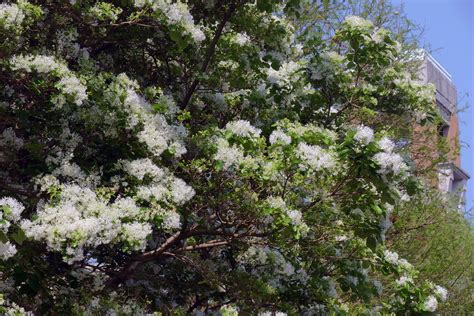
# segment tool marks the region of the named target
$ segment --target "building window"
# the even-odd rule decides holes
[[[449,125],[443,124],[438,128],[438,132],[441,137],[445,137],[445,139],[448,135],[449,131]]]

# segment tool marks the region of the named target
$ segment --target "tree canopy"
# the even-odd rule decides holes
[[[12,314],[154,314],[219,313],[223,315],[285,313],[290,315],[431,313],[448,298],[446,289],[419,275],[417,267],[396,253],[386,238],[394,209],[405,207],[429,191],[422,179],[415,176],[414,164],[398,136],[411,123],[423,124],[437,119],[433,87],[417,81],[399,44],[387,30],[357,16],[347,16],[322,46],[321,34],[302,30],[299,23],[307,12],[303,1],[243,0],[186,1],[153,0],[91,1],[19,1],[0,4],[0,165],[3,173],[0,182],[0,260],[3,297],[0,310]]]

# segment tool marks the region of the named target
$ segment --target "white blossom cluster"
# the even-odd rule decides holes
[[[283,63],[277,71],[271,67],[267,71],[267,81],[271,83],[282,87],[291,84],[292,80],[297,80],[297,74],[300,69],[302,69],[302,64],[292,61],[288,61]]]
[[[11,244],[8,240],[6,243],[0,242],[0,259],[2,260],[6,260],[14,256],[17,252],[15,245]]]
[[[123,161],[119,162],[124,170],[130,175],[140,180],[142,180],[147,176],[151,177],[155,181],[160,181],[164,177],[165,173],[162,169],[157,166],[148,158],[141,159],[137,159],[132,161]]]
[[[300,142],[296,148],[296,152],[298,156],[302,161],[300,165],[300,169],[305,170],[310,169],[316,171],[320,171],[324,169],[333,169],[336,164],[336,160],[334,156],[331,152],[316,145],[309,145],[304,142]]]
[[[25,309],[14,302],[7,300],[4,299],[3,294],[0,294],[0,308],[4,308],[4,315],[9,316],[30,316],[33,314],[30,312],[26,312]]]
[[[92,172],[88,173],[82,170],[78,164],[72,161],[74,157],[72,151],[64,151],[55,147],[51,154],[47,156],[46,163],[52,168],[54,168],[51,174],[42,175],[36,179],[36,183],[43,190],[48,190],[51,186],[60,184],[60,178],[64,181],[78,184],[86,187],[95,188],[100,180],[100,174]]]
[[[195,192],[193,188],[185,183],[186,182],[181,179],[177,178],[174,178],[171,185],[171,192],[173,201],[178,205],[182,205],[183,204],[192,198],[195,194]]]
[[[180,228],[181,226],[181,221],[180,216],[178,213],[174,212],[168,212],[164,214],[163,219],[162,227],[165,229],[170,230],[175,230]]]
[[[0,26],[8,30],[20,27],[25,17],[25,14],[21,8],[17,4],[13,3],[10,4],[6,3],[2,3],[0,6]]]
[[[284,145],[288,145],[291,144],[292,138],[291,140],[291,136],[288,135],[280,129],[276,129],[270,134],[269,139],[271,145],[279,143]]]
[[[434,289],[435,294],[439,297],[442,302],[446,301],[448,297],[448,292],[444,287],[437,285],[436,285]]]
[[[391,264],[397,266],[399,266],[407,270],[412,268],[412,266],[406,259],[400,258],[399,259],[399,255],[395,252],[392,252],[388,250],[385,250],[384,253],[384,259]]]
[[[35,71],[39,73],[52,74],[60,78],[59,82],[57,82],[56,87],[64,94],[72,97],[76,105],[82,105],[87,98],[87,93],[86,88],[76,76],[70,71],[66,65],[57,61],[54,57],[43,55],[18,55],[11,58],[10,62],[12,70],[23,70],[29,73]],[[57,107],[62,107],[65,101],[60,95],[53,99],[53,101]]]
[[[371,40],[376,43],[379,44],[383,43],[385,38],[389,33],[386,29],[382,28],[381,28],[374,30],[374,31],[371,36]]]
[[[374,131],[369,127],[362,125],[361,125],[357,127],[356,132],[354,139],[364,145],[367,145],[374,140]]]
[[[137,188],[137,197],[144,200],[149,201],[153,198],[158,201],[170,196],[173,203],[180,205],[190,200],[195,194],[194,190],[181,179],[175,177],[166,170],[157,167],[149,158],[130,161],[119,161],[118,165],[121,165],[125,172],[131,176],[141,181],[146,177],[150,179],[146,185],[139,185]]]
[[[250,40],[249,36],[245,33],[237,33],[235,36],[234,40],[236,44],[240,46],[244,46],[250,42]]]
[[[157,167],[149,158],[130,161],[120,161],[118,164],[124,169],[126,173],[135,178],[142,181],[148,178],[147,184],[139,184],[136,188],[136,197],[140,200],[149,202],[166,201],[177,205],[181,205],[190,200],[195,194],[195,190],[181,179],[175,177],[166,170]],[[171,209],[157,209],[154,211],[148,212],[142,211],[143,216],[148,219],[152,219],[155,215],[163,218],[162,228],[170,230],[179,228],[181,224],[179,214],[175,211]]]
[[[45,160],[48,167],[52,170],[50,174],[42,174],[36,177],[35,182],[36,184],[43,192],[48,190],[51,186],[59,186],[60,181],[64,181],[68,183],[74,183],[91,188],[96,187],[100,181],[100,172],[92,172],[94,171],[85,172],[74,160],[74,152],[79,144],[83,141],[81,136],[76,133],[71,131],[65,121],[61,121],[62,131],[60,135],[56,137],[57,142],[55,146],[52,146],[48,155]]]
[[[367,29],[372,27],[373,25],[371,21],[364,19],[358,16],[347,16],[344,21],[344,23],[345,23],[351,27],[359,29]]]
[[[164,104],[166,107],[167,113],[165,113],[171,117],[175,117],[176,114],[178,110],[178,108],[175,101],[174,100],[171,96],[164,94],[162,94],[159,98],[159,103]]]
[[[398,279],[397,278],[396,282],[399,286],[403,286],[408,283],[412,283],[413,281],[413,280],[410,276],[404,275],[402,276]]]
[[[448,296],[448,292],[444,287],[437,285],[435,285],[433,291],[434,291],[434,295],[432,295],[428,296],[423,305],[423,308],[425,311],[434,312],[437,310],[438,304],[438,299],[442,302],[446,301]]]
[[[245,158],[243,152],[235,146],[231,146],[228,141],[222,138],[217,138],[217,151],[214,156],[214,160],[223,162],[223,169],[227,169],[238,166]]]
[[[157,156],[161,155],[166,149],[170,149],[173,154],[178,157],[187,152],[182,139],[188,134],[183,125],[172,125],[168,124],[164,116],[160,114],[154,114],[149,103],[144,98],[140,96],[133,90],[130,87],[126,92],[127,95],[123,105],[125,110],[128,114],[128,128],[132,129],[141,124],[141,129],[137,134],[139,141],[145,144],[152,153]]]
[[[36,220],[25,220],[21,222],[21,226],[28,238],[45,241],[50,249],[57,251],[63,251],[69,263],[83,258],[84,247],[96,247],[100,245],[124,242],[133,250],[139,250],[145,248],[147,236],[151,234],[151,225],[140,221],[128,222],[132,219],[138,219],[141,214],[141,210],[131,198],[120,198],[111,204],[105,199],[98,196],[93,190],[72,184],[62,186],[60,201],[38,207]]]
[[[408,170],[408,166],[405,163],[402,157],[398,154],[393,152],[394,144],[387,138],[382,138],[378,143],[379,147],[384,151],[378,153],[374,155],[373,160],[378,164],[380,168],[377,173],[383,174],[387,174],[393,172],[396,176],[404,173]]]
[[[161,12],[168,23],[172,25],[178,25],[182,26],[187,34],[190,35],[193,40],[197,42],[202,42],[206,38],[205,35],[201,29],[195,25],[194,20],[192,16],[189,11],[187,4],[180,1],[174,2],[167,0],[135,0],[134,3],[136,7],[141,8],[146,5],[150,5],[153,10]]]
[[[226,124],[226,130],[230,131],[234,134],[243,137],[257,137],[261,134],[261,130],[252,126],[248,121],[244,120],[239,120],[237,121],[233,121]]]
[[[392,152],[395,147],[395,145],[389,138],[385,137],[384,137],[378,141],[378,144],[379,148],[385,152]]]
[[[267,198],[267,201],[270,207],[277,209],[284,212],[283,213],[290,219],[292,225],[296,226],[305,225],[306,225],[303,220],[302,215],[302,213],[298,210],[289,209],[285,202],[281,197],[277,197],[271,196]]]
[[[4,197],[0,199],[0,229],[3,233],[7,233],[11,223],[17,223],[21,218],[21,214],[24,210],[24,206],[20,202],[15,199],[11,197]]]
[[[431,295],[429,296],[428,297],[426,301],[425,301],[423,306],[425,310],[431,312],[435,312],[437,308],[438,304],[437,298],[432,295]]]

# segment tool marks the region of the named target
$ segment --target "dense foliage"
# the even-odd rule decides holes
[[[422,85],[408,72],[406,58],[388,31],[356,16],[347,16],[328,41],[322,41],[319,33],[301,31],[297,24],[305,7],[300,1],[240,0],[174,2],[165,0],[107,1],[20,1],[0,4],[0,90],[1,242],[2,311],[6,313],[65,314],[102,314],[114,312],[125,314],[219,312],[225,315],[282,313],[311,315],[328,313],[347,314],[432,312],[448,297],[445,288],[419,277],[416,268],[384,243],[393,210],[426,191],[422,181],[413,175],[413,166],[401,143],[389,139],[398,133],[396,125],[387,130],[385,121],[396,118],[421,124],[436,117],[433,87]]]
[[[419,278],[430,280],[445,287],[449,293],[449,300],[438,310],[441,314],[450,315],[459,315],[472,314],[474,310],[474,233],[471,225],[457,209],[458,199],[448,200],[437,191],[425,192],[413,198],[411,202],[396,209],[392,215],[394,224],[387,237],[387,242],[417,268],[419,272]]]

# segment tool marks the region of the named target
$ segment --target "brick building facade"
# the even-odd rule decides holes
[[[432,182],[443,192],[454,194],[459,198],[459,207],[463,210],[465,199],[465,193],[467,181],[470,177],[467,172],[462,169],[461,164],[459,137],[459,123],[457,113],[457,91],[450,74],[428,53],[424,53],[422,66],[420,70],[420,79],[425,83],[432,83],[436,88],[436,103],[442,118],[442,122],[438,129],[437,137],[444,137],[447,145],[447,161],[437,164],[438,174],[437,178]],[[424,144],[433,147],[433,158],[437,158],[437,153],[436,140],[431,140],[431,144]],[[428,161],[418,163],[427,164]]]

